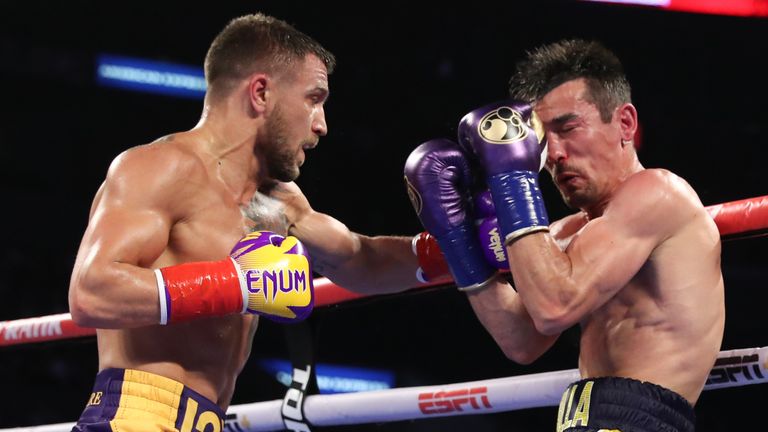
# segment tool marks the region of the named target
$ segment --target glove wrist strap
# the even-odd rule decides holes
[[[233,260],[228,257],[220,261],[187,263],[163,268],[155,270],[160,300],[160,324],[165,324],[173,322],[181,322],[201,317],[221,316],[233,313],[242,313],[244,306],[244,296],[239,273]]]
[[[468,293],[471,292],[477,292],[485,289],[489,287],[491,282],[496,279],[496,274],[494,273],[485,281],[468,286],[456,286],[459,291]]]
[[[436,239],[444,254],[450,270],[458,287],[469,287],[484,283],[495,274],[495,270],[486,262],[472,226],[468,224],[462,224]]]
[[[538,175],[531,171],[513,171],[505,173],[497,174],[487,178],[493,199],[500,228],[505,245],[519,237],[533,232],[549,230],[549,223],[547,213],[538,183]]]

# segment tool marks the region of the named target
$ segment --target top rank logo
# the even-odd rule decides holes
[[[475,411],[488,409],[492,408],[487,393],[487,388],[483,386],[449,391],[431,392],[420,393],[418,397],[419,401],[419,409],[424,414],[441,414],[468,410]]]
[[[490,143],[501,144],[507,144],[517,142],[525,139],[528,135],[528,128],[522,117],[521,113],[507,106],[502,106],[486,114],[478,123],[478,131],[481,137]]]

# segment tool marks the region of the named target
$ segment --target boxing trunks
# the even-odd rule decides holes
[[[145,432],[149,431],[208,432],[222,432],[225,413],[219,406],[177,381],[147,372],[129,369],[106,369],[98,373],[91,396],[81,416],[71,432]]]
[[[572,383],[564,392],[558,409],[557,432],[693,432],[695,423],[694,409],[686,399],[674,392],[658,385],[626,378],[609,377],[582,380]]]

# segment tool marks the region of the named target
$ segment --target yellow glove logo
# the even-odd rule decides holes
[[[304,319],[313,309],[313,295],[312,274],[304,246],[294,237],[284,237],[265,231],[252,233],[245,237],[236,245],[231,254],[242,270],[248,292],[248,312],[261,314],[278,321],[289,322]]]

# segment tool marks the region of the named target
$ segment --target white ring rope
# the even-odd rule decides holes
[[[578,369],[558,371],[443,385],[411,387],[366,392],[307,396],[304,406],[305,418],[315,426],[324,426],[387,422],[449,416],[493,413],[552,406],[557,406],[563,391],[570,383],[580,379]],[[721,351],[715,366],[711,371],[704,390],[735,387],[768,382],[768,347]],[[261,432],[285,430],[281,415],[282,399],[231,406],[228,410],[225,431]],[[0,432],[69,432],[75,423],[60,423],[48,425],[22,428],[0,429]]]

